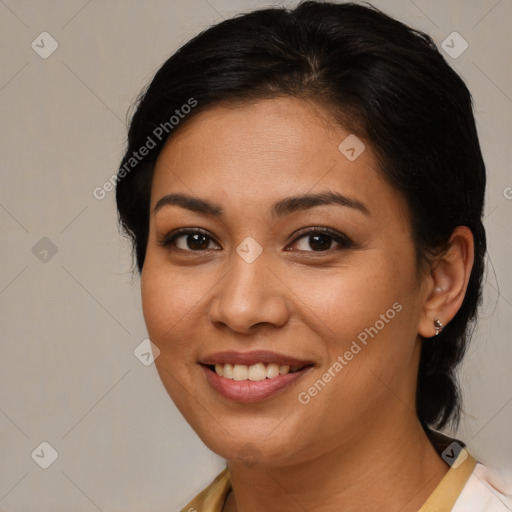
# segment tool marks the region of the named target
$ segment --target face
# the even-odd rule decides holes
[[[419,351],[418,326],[426,294],[417,270],[406,205],[399,194],[379,176],[375,155],[369,142],[354,139],[319,107],[301,100],[285,97],[236,106],[214,107],[195,116],[170,139],[159,156],[152,181],[149,241],[141,279],[143,310],[150,339],[161,351],[155,363],[165,388],[190,425],[213,451],[228,459],[239,459],[252,449],[262,464],[292,464],[331,450],[345,450],[368,437],[381,438],[403,417],[412,417]]]

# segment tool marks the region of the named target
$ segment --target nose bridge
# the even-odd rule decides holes
[[[229,260],[230,270],[219,286],[210,307],[209,316],[212,323],[222,323],[234,330],[241,332],[246,332],[254,325],[262,323],[281,325],[286,322],[287,310],[285,292],[282,285],[269,268],[269,259],[254,239],[245,239],[230,256]]]

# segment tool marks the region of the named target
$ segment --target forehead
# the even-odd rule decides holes
[[[336,123],[322,107],[296,98],[283,97],[238,105],[215,106],[197,114],[183,125],[164,146],[156,163],[152,186],[151,209],[163,194],[178,192],[212,198],[224,203],[229,202],[242,208],[250,204],[263,206],[286,196],[329,190],[337,191],[349,197],[380,197],[380,201],[392,201],[399,207],[400,197],[379,175],[376,159],[370,144],[364,142]],[[347,142],[354,147],[357,158],[349,160],[355,153],[345,153]]]

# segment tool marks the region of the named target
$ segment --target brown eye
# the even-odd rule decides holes
[[[327,252],[333,250],[347,249],[355,245],[347,236],[330,228],[308,230],[294,240],[293,244],[299,245],[298,251],[307,252]],[[209,250],[219,250],[220,248],[211,236],[206,231],[198,229],[184,229],[171,233],[165,236],[158,244],[171,250],[178,250],[188,252],[203,252]]]
[[[311,234],[301,237],[301,239],[306,239],[306,244],[310,247],[315,251],[324,251],[330,249],[333,241],[333,239],[331,236],[321,233],[319,234]],[[298,248],[301,250],[306,250],[308,249],[302,248]]]
[[[180,247],[180,243],[178,241],[183,238],[186,240],[185,244],[187,248],[192,250],[203,249],[207,249],[209,245],[209,238],[202,234],[185,234],[175,238],[176,246],[179,248],[185,249],[185,247]]]
[[[323,228],[309,231],[296,238],[293,243],[299,245],[299,251],[312,252],[325,252],[333,249],[333,242],[338,245],[337,249],[345,249],[353,246],[353,242],[343,234],[329,228]]]
[[[181,230],[166,236],[163,240],[159,241],[159,245],[173,249],[192,252],[200,252],[214,248],[209,245],[214,240],[205,232],[198,229],[193,230]]]

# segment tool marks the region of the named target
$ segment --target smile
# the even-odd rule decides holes
[[[199,363],[202,368],[209,384],[216,392],[230,400],[247,403],[267,399],[288,388],[313,368],[313,363],[266,351],[255,351],[247,353],[227,352],[214,354]]]
[[[294,373],[302,368],[296,366],[292,368],[288,365],[269,364],[267,365],[261,362],[250,366],[239,364],[234,365],[229,363],[225,364],[216,364],[213,368],[216,374],[227,379],[238,381],[248,380],[253,381],[258,381],[275,378],[281,375],[285,375],[289,373]]]

